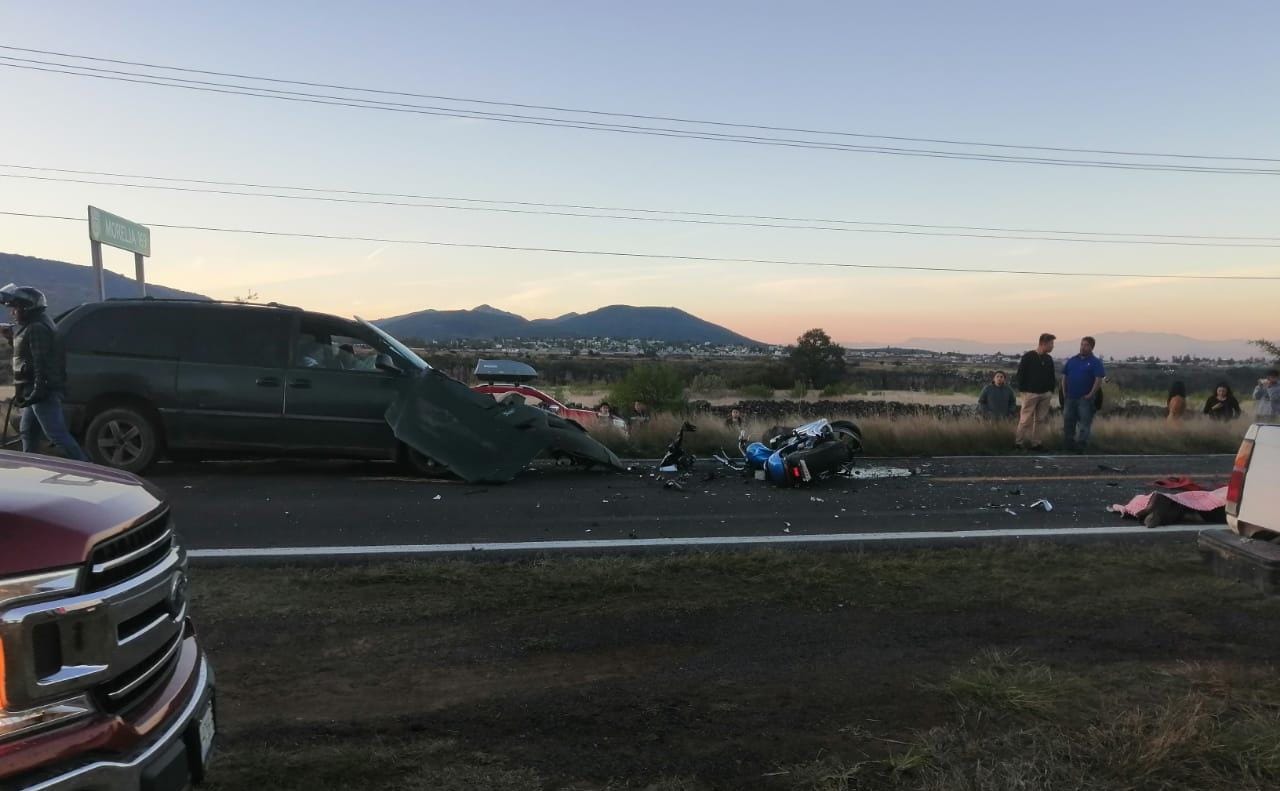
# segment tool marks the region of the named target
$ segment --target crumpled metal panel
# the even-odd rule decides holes
[[[564,453],[576,460],[626,470],[615,454],[592,437],[578,424],[523,403],[499,402],[433,369],[406,376],[400,394],[387,411],[386,419],[397,439],[444,466],[466,481],[476,483],[500,483],[510,481],[536,457],[543,454]]]

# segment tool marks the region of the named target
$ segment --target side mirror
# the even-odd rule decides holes
[[[396,374],[403,374],[402,370],[396,365],[391,357],[384,353],[379,353],[375,359],[375,366],[377,370],[383,371]]]

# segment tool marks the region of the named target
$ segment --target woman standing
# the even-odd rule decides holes
[[[1177,422],[1184,418],[1186,410],[1186,388],[1184,383],[1180,381],[1175,381],[1170,388],[1167,400],[1167,405],[1168,413],[1167,418],[1169,422]]]
[[[1203,409],[1203,413],[1214,419],[1226,421],[1238,418],[1242,412],[1240,405],[1226,381],[1218,384],[1213,395],[1209,397]]]
[[[1007,378],[1005,372],[997,372],[993,375],[992,382],[984,386],[978,398],[978,403],[981,415],[988,419],[1001,419],[1012,418],[1017,412],[1017,397],[1015,392],[1007,383]]]

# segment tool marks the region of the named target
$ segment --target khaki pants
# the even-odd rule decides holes
[[[1034,394],[1028,393],[1021,393],[1022,401],[1020,418],[1016,433],[1016,443],[1021,446],[1026,444],[1035,445],[1040,444],[1042,431],[1047,424],[1051,408],[1051,400],[1053,393]]]

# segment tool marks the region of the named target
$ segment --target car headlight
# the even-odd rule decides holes
[[[80,569],[69,569],[11,578],[0,578],[0,609],[20,601],[54,595],[73,592],[77,587]]]

